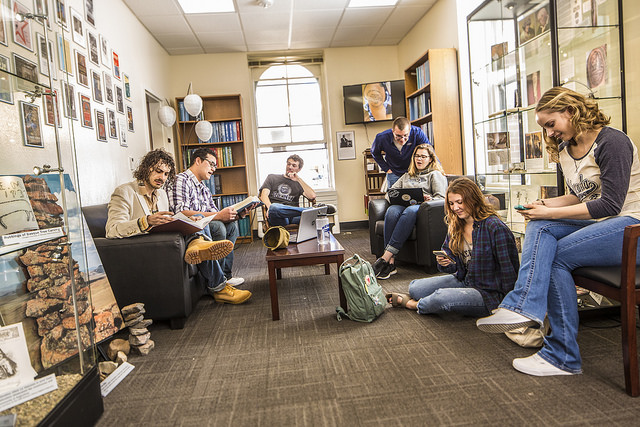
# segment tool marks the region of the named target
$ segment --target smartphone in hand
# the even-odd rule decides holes
[[[445,258],[452,262],[454,261],[450,258],[450,257],[445,251],[441,250],[434,250],[433,253],[436,256],[440,256]]]
[[[528,210],[532,208],[525,207],[522,205],[517,205],[513,207],[515,208],[513,209],[520,210]]]

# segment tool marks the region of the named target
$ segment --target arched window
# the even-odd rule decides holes
[[[333,187],[331,179],[322,101],[323,97],[320,82],[320,66],[315,64],[304,65],[290,64],[279,64],[254,69],[255,108],[257,129],[258,186],[262,183],[269,173],[284,174],[287,158],[292,154],[297,154],[304,159],[304,166],[300,173],[305,182],[315,189],[327,189]]]

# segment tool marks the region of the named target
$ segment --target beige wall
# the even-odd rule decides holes
[[[640,109],[640,57],[637,52],[640,52],[640,2],[637,0],[623,0],[623,11],[624,17],[623,21],[624,41],[626,82],[627,118],[627,130],[630,137],[639,148],[640,146],[640,120],[638,120],[638,112]]]

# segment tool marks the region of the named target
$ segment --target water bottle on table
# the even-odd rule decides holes
[[[317,235],[317,239],[318,243],[329,243],[329,218],[325,215],[318,215],[316,221]]]

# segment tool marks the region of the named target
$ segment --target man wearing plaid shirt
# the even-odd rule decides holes
[[[239,231],[237,223],[238,214],[233,208],[229,207],[219,210],[215,204],[210,190],[201,182],[210,179],[217,167],[217,161],[213,151],[207,148],[199,148],[193,152],[190,167],[185,171],[177,175],[174,180],[167,188],[170,206],[174,212],[181,212],[188,217],[195,216],[210,216],[214,214],[214,218],[203,231],[214,241],[227,239],[234,243],[239,235]],[[234,288],[244,282],[244,278],[232,277],[233,251],[219,262],[227,279],[227,287],[222,292],[217,292],[214,296],[217,302],[228,303],[237,303],[237,296],[249,292]]]

